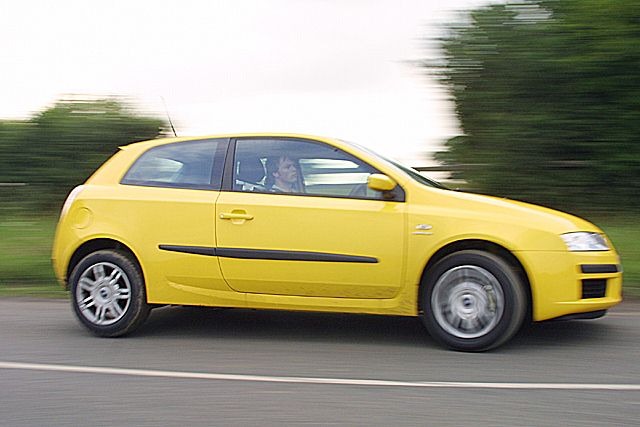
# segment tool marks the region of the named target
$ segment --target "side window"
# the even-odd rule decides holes
[[[239,139],[236,144],[234,170],[234,191],[278,193],[287,193],[320,196],[361,198],[368,199],[384,199],[383,193],[367,188],[367,177],[374,173],[379,173],[376,169],[359,159],[343,151],[320,142],[291,139]]]
[[[173,143],[151,148],[140,156],[127,172],[121,182],[122,184],[133,185],[176,188],[209,189],[220,189],[222,169],[226,139],[210,139],[204,140]]]

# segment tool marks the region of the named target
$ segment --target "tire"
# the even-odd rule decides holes
[[[70,276],[71,290],[71,301],[74,312],[79,321],[96,336],[107,337],[118,337],[132,332],[144,322],[148,316],[150,308],[146,301],[145,284],[141,271],[137,263],[125,254],[114,250],[101,250],[88,255],[79,262],[73,270]]]
[[[527,295],[520,278],[503,259],[493,254],[478,250],[465,250],[447,256],[430,268],[422,284],[426,288],[421,301],[423,310],[422,320],[431,336],[449,348],[460,351],[479,352],[498,347],[510,339],[519,329],[523,323],[527,309]]]

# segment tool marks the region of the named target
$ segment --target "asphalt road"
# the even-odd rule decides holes
[[[478,354],[456,353],[439,348],[428,336],[417,319],[368,316],[241,310],[213,310],[170,307],[155,310],[143,328],[132,337],[116,339],[93,338],[78,324],[67,301],[0,299],[0,425],[14,426],[101,425],[123,426],[206,425],[327,425],[336,424],[359,425],[640,425],[640,303],[625,303],[600,320],[537,324],[519,334],[512,342],[493,352]],[[127,368],[119,371],[103,368]]]

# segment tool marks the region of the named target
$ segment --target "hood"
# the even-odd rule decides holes
[[[444,190],[435,190],[446,196],[440,199],[442,203],[446,203],[448,209],[452,208],[474,213],[476,215],[486,216],[489,220],[505,223],[522,225],[558,234],[576,231],[602,232],[599,228],[587,221],[576,216],[549,208],[528,203],[491,196]]]

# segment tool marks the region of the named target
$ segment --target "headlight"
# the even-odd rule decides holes
[[[602,251],[610,249],[604,237],[600,233],[586,232],[574,232],[560,235],[570,251]]]

